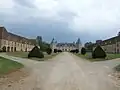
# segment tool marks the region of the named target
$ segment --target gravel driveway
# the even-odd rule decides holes
[[[20,62],[24,64],[28,72],[29,70],[29,75],[25,77],[22,78],[16,82],[10,82],[9,85],[7,84],[0,85],[0,90],[120,90],[120,88],[117,84],[115,80],[113,79],[111,75],[112,71],[112,68],[118,64],[119,64],[120,60],[116,59],[116,60],[100,62],[90,62],[86,60],[80,58],[72,54],[65,52],[64,52],[53,58],[52,60],[39,62],[26,59],[23,59],[15,57],[4,55],[0,55],[1,56],[3,56],[13,60],[16,61]]]

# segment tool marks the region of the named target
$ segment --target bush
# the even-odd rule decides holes
[[[57,50],[58,52],[62,52],[62,50]]]
[[[52,49],[51,48],[47,48],[47,54],[51,55],[50,54],[52,53]]]
[[[81,50],[81,54],[84,55],[86,54],[86,49],[83,47]]]
[[[92,53],[92,58],[105,58],[107,56],[105,51],[98,45]]]
[[[29,53],[28,56],[28,58],[34,57],[39,58],[44,58],[44,55],[36,45]]]
[[[75,52],[78,53],[79,53],[79,49],[76,49]]]
[[[72,50],[69,52],[74,53],[76,52],[76,50]]]
[[[79,53],[79,50],[77,49],[69,51],[72,53]]]
[[[54,49],[54,53],[57,53],[59,51],[56,49]]]

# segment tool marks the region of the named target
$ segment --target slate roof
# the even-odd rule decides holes
[[[117,42],[120,42],[120,36],[117,36],[113,37],[109,39],[104,40],[99,44],[102,46],[114,44]],[[94,46],[98,45],[96,44],[95,42]]]
[[[73,43],[59,43],[55,46],[60,47],[65,47],[65,46],[69,47],[73,47],[77,46]]]

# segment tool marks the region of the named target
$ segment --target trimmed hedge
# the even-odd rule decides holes
[[[72,53],[79,53],[79,50],[77,49],[69,51]]]
[[[52,53],[52,49],[51,48],[47,48],[47,54],[51,55],[50,54]]]
[[[98,45],[92,53],[92,58],[105,58],[107,56],[105,51],[101,48],[102,47]]]
[[[29,53],[28,56],[28,58],[34,57],[39,58],[44,58],[44,55],[36,45]]]
[[[62,52],[62,50],[57,50],[57,52]]]
[[[57,53],[59,51],[56,49],[54,49],[54,53]]]
[[[84,55],[86,54],[86,49],[83,47],[81,50],[81,54]]]

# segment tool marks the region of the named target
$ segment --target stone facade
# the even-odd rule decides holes
[[[55,48],[56,49],[64,51],[70,51],[75,49],[79,49],[79,51],[81,51],[82,45],[80,40],[79,38],[75,44],[75,42],[71,43],[59,43],[55,42],[54,38],[51,43],[51,47],[53,52]]]
[[[105,40],[104,40],[100,43],[98,44],[103,48],[105,52],[110,53],[120,53],[120,36],[115,36],[117,37],[113,37],[109,39]],[[95,42],[93,50],[96,46],[97,45],[99,45],[96,43]]]
[[[23,51],[27,51],[25,52],[30,51],[32,51],[30,50],[34,47],[35,43],[34,40],[28,39],[27,38],[16,35],[9,32],[7,32],[7,31],[4,27],[0,27],[0,49],[3,50],[3,47],[6,51],[7,52]]]

